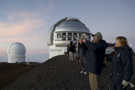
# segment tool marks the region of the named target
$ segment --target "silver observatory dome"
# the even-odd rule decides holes
[[[89,33],[89,31],[87,27],[79,20],[74,18],[66,18],[66,20],[65,20],[56,26],[58,27],[55,28],[55,32],[64,31],[62,32],[66,31],[71,32],[69,31],[74,32],[82,32],[86,33],[84,32]]]
[[[25,62],[25,55],[26,51],[25,47],[22,43],[16,42],[14,43],[12,43],[8,48],[7,55],[8,53],[8,63],[12,63],[21,62],[19,63],[24,62]]]
[[[67,18],[62,19],[52,26],[49,32],[49,36],[48,45],[52,45],[54,40],[56,41],[59,40],[69,40],[69,41],[79,38],[82,33],[84,33],[89,34],[90,32],[89,30],[84,23],[83,23],[78,19],[74,18],[70,18],[66,17]]]
[[[49,58],[51,58],[58,55],[62,55],[66,52],[67,48],[67,46],[70,42],[71,41],[75,41],[79,40],[82,34],[85,33],[86,35],[90,35],[90,31],[89,30],[84,23],[83,23],[78,19],[74,18],[70,18],[66,17],[67,18],[62,19],[52,26],[49,32],[48,44],[49,48]]]

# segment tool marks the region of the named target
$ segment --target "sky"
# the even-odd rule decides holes
[[[47,59],[48,55],[48,48],[47,44],[48,32],[51,26],[57,22],[59,20],[65,17],[74,17],[79,19],[84,23],[85,23],[92,33],[100,32],[103,34],[104,38],[107,42],[114,42],[115,38],[115,37],[120,35],[125,36],[128,38],[129,42],[133,47],[134,49],[135,44],[134,40],[135,40],[135,0],[0,0],[0,57],[5,57],[7,56],[6,52],[9,45],[13,42],[22,42],[25,46],[27,50],[27,56],[30,60],[34,58],[40,58],[39,60],[41,61]]]

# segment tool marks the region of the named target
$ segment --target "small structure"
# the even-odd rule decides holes
[[[88,28],[79,20],[75,18],[69,18],[67,17],[59,21],[51,27],[51,30],[49,32],[49,38],[48,42],[49,50],[49,58],[51,58],[58,55],[64,55],[64,53],[67,49],[67,45],[71,42],[69,41],[74,41],[79,39],[81,35],[81,34],[86,33],[88,36],[90,32]]]
[[[26,51],[25,47],[22,43],[16,42],[14,43],[12,43],[8,48],[7,55],[8,53],[8,63],[20,63],[25,62],[25,55]]]

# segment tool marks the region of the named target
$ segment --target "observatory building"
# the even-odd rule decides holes
[[[22,43],[16,42],[14,43],[12,43],[8,48],[8,52],[7,50],[8,56],[8,63],[18,63],[16,62],[20,63],[25,62],[25,55],[26,51],[25,47]]]
[[[51,30],[49,32],[48,47],[49,45],[49,58],[51,58],[58,55],[64,55],[64,53],[67,49],[67,45],[71,42],[69,41],[74,41],[79,39],[81,35],[81,34],[85,33],[85,34],[89,35],[90,31],[89,30],[85,25],[86,24],[82,23],[79,19],[73,18],[69,18],[67,17],[59,21],[51,27]]]

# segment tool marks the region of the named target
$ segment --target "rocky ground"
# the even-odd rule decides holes
[[[4,87],[12,83],[22,75],[27,72],[28,72],[32,69],[38,65],[38,64],[35,63],[31,64],[28,65],[24,63],[25,64],[14,64],[4,63],[0,63],[0,88]]]
[[[22,74],[11,83],[4,87],[3,89],[1,87],[1,90],[86,90],[90,90],[89,86],[88,77],[80,74],[80,65],[76,64],[74,64],[68,60],[68,57],[64,56],[58,56],[56,57],[55,57],[42,64],[39,65],[29,71],[26,72]],[[111,90],[111,79],[109,75],[111,71],[111,63],[107,63],[107,64],[104,69],[102,74],[99,79],[100,85],[101,90]],[[135,84],[135,78],[134,78],[132,80]],[[128,89],[131,90],[135,90],[135,89]],[[8,74],[11,75],[11,72]],[[7,80],[5,79],[7,78],[3,79],[3,80]],[[2,83],[4,81],[0,82]],[[0,69],[1,71],[1,67]],[[12,73],[14,73],[13,71]]]

